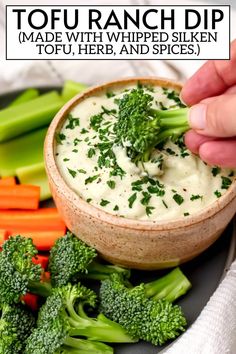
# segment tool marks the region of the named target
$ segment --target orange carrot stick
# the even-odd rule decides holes
[[[27,238],[32,238],[33,242],[33,243],[39,251],[49,251],[53,246],[56,240],[61,237],[65,235],[65,231],[66,230],[62,229],[61,230],[53,231],[29,231],[19,230],[16,232],[11,233],[11,236],[15,236],[19,234]]]
[[[49,257],[44,255],[37,255],[36,257],[32,258],[33,263],[36,264],[40,264],[44,270],[46,270],[48,265]]]
[[[47,271],[43,273],[42,272],[41,281],[46,282],[50,282],[50,277],[51,279],[50,274],[50,272]]]
[[[34,211],[12,210],[6,211],[0,210],[0,229],[5,229],[11,232],[16,232],[21,229],[23,229],[26,231],[47,231],[66,230],[66,225],[60,217],[56,208],[42,208]]]
[[[37,186],[25,185],[3,186],[0,185],[0,209],[37,209],[39,204],[40,194],[40,188]]]
[[[0,229],[0,248],[4,242],[9,238],[9,235],[7,231],[5,230]]]
[[[0,186],[12,186],[16,185],[16,182],[15,177],[11,176],[13,177],[5,177],[1,179],[0,180]]]
[[[34,294],[28,293],[26,294],[22,297],[22,300],[26,305],[27,306],[32,310],[35,311],[37,311],[39,307],[39,296]]]

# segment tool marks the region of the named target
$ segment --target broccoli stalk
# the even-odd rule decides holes
[[[135,163],[142,162],[146,162],[149,160],[154,147],[169,138],[176,139],[189,129],[188,118],[187,119],[188,108],[173,109],[167,110],[160,110],[154,109],[152,105],[153,97],[149,94],[144,92],[143,88],[137,88],[126,94],[118,101],[118,120],[114,127],[114,131],[116,135],[116,143],[125,147],[128,155]]]
[[[144,284],[145,293],[146,297],[156,300],[164,299],[170,302],[174,301],[184,294],[191,288],[191,284],[187,278],[178,267],[177,267],[166,275],[158,279],[148,283]]]
[[[38,252],[33,244],[31,239],[18,236],[11,237],[6,241],[5,241],[2,247],[2,252],[0,252],[0,302],[8,304],[17,303],[19,302],[22,296],[31,291],[42,296],[49,295],[51,291],[51,287],[49,283],[43,282],[41,280],[41,275],[43,274],[43,270],[40,265],[37,265],[32,262],[32,258],[36,256]]]
[[[0,353],[5,354],[13,354],[22,353],[24,349],[26,340],[33,330],[35,324],[35,320],[32,314],[21,304],[15,305],[2,304],[0,310],[1,315],[0,320]]]
[[[113,354],[114,351],[113,348],[103,343],[99,342],[91,341],[83,339],[73,338],[71,337],[66,339],[63,346],[57,353],[60,354]]]
[[[186,320],[180,307],[176,305],[172,305],[167,299],[172,301],[184,293],[189,288],[190,284],[184,277],[179,270],[175,270],[163,278],[146,285],[144,284],[131,288],[127,288],[122,277],[118,274],[111,275],[109,279],[102,281],[100,292],[100,311],[110,319],[118,323],[124,327],[131,336],[148,341],[155,345],[161,345],[170,339],[177,337],[181,332],[185,330]]]
[[[87,245],[70,232],[69,232],[63,237],[58,239],[50,252],[49,263],[49,269],[51,276],[52,286],[60,286],[65,285],[69,282],[76,282],[80,279],[89,278],[89,279],[102,280],[108,278],[113,273],[117,273],[122,274],[125,278],[129,278],[130,274],[130,270],[119,267],[120,266],[106,265],[102,264],[95,260],[97,254],[95,249]]]
[[[136,341],[132,336],[128,335],[126,331],[119,324],[107,319],[104,315],[100,314],[95,318],[88,316],[85,311],[85,307],[94,307],[96,304],[96,294],[79,283],[75,285],[68,284],[59,288],[54,288],[51,295],[47,299],[45,303],[40,309],[38,318],[37,327],[27,341],[26,354],[36,353],[47,354],[59,353],[62,349],[67,353],[65,347],[70,346],[77,349],[77,340],[86,337],[89,341],[123,343],[131,343]],[[109,352],[109,347],[103,353]]]

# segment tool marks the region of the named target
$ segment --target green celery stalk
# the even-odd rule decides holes
[[[45,166],[43,162],[27,166],[20,167],[16,169],[16,175],[19,179],[20,183],[25,184],[35,185],[40,187],[40,200],[42,201],[51,198],[51,194],[45,169]]]
[[[0,144],[0,176],[12,176],[16,174],[16,170],[21,167],[44,162],[43,161],[43,148],[45,136],[46,136],[47,128],[42,128],[44,129],[39,129],[6,142]]]
[[[30,88],[26,90],[18,96],[17,97],[16,99],[11,102],[8,106],[9,107],[17,106],[18,105],[29,101],[39,96],[39,92],[38,90],[33,88]]]
[[[87,85],[86,85],[82,83],[75,82],[71,80],[66,80],[68,81],[65,81],[62,91],[61,96],[64,102],[66,102],[70,100],[72,98],[79,93],[83,91],[87,88]]]
[[[62,99],[56,91],[52,91],[48,93],[40,96],[34,99],[16,106],[6,108],[0,111],[0,142],[3,142],[25,133],[26,133],[37,128],[45,126],[49,124],[54,116],[58,111],[62,107],[63,103]]]

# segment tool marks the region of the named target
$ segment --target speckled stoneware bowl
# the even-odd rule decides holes
[[[224,195],[208,207],[191,216],[171,221],[156,222],[152,221],[140,221],[127,219],[112,215],[91,205],[79,197],[66,183],[61,175],[54,158],[55,140],[55,133],[58,132],[72,108],[88,97],[109,88],[108,89],[138,82],[173,88],[179,91],[182,86],[178,83],[154,77],[138,77],[118,80],[95,87],[89,89],[83,93],[76,96],[65,105],[56,115],[49,128],[45,143],[45,155],[46,167],[50,185],[55,203],[68,228],[81,239],[90,245],[94,246],[103,258],[113,263],[139,269],[156,269],[170,267],[187,261],[193,258],[209,247],[220,235],[233,216],[236,210],[236,181],[231,185]]]

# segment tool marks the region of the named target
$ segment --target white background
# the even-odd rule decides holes
[[[77,44],[74,43],[72,52],[69,56],[61,52],[58,54],[45,54],[39,55],[39,52],[34,43],[28,42],[20,44],[19,39],[19,31],[17,28],[16,13],[12,12],[13,7],[8,6],[7,9],[7,59],[99,59],[182,59],[229,59],[229,9],[226,7],[214,6],[215,9],[220,8],[224,11],[224,19],[216,24],[216,30],[218,33],[218,41],[209,43],[198,43],[200,46],[200,55],[192,54],[169,54],[166,52],[162,54],[153,54],[151,49],[147,55],[135,54],[119,54],[122,43],[114,43],[116,55],[112,54],[103,55],[91,54],[79,54],[77,51]],[[178,7],[172,7],[175,11],[175,29],[171,30],[168,20],[167,22],[166,29],[170,35],[174,31],[185,31],[184,14],[186,8],[192,9],[192,6]],[[69,14],[68,17],[74,18],[74,12],[75,8],[79,8],[79,25],[77,31],[89,32],[88,23],[88,6],[81,7],[77,7],[68,7],[67,10]],[[27,14],[36,7],[25,7],[27,12],[22,15],[22,31],[29,35],[32,31],[43,33],[47,31],[51,31],[51,27],[50,22],[43,30],[37,31],[32,29],[29,25],[27,19]],[[109,15],[111,10],[114,9],[122,25],[123,13],[123,7],[102,7],[96,6],[102,13],[102,19],[101,24],[104,24]],[[203,25],[203,20],[197,29],[191,31],[207,31],[212,32],[211,25],[211,7],[208,8],[209,20],[209,28],[206,30]],[[152,14],[148,17],[152,25],[156,24],[160,24],[160,17],[159,13],[156,15]],[[60,21],[56,22],[56,26],[55,31],[63,32],[68,31],[64,27],[62,16]],[[40,6],[40,8],[47,12],[50,19],[51,7],[46,7]],[[197,9],[201,14],[203,19],[204,7],[193,7],[193,9]],[[35,14],[34,18],[38,23],[42,23],[42,15],[39,15],[37,19]],[[135,7],[125,7],[131,14],[135,12]],[[139,8],[141,13],[151,8],[143,6]],[[141,20],[140,31],[148,31],[144,26]],[[165,9],[167,15],[170,14],[170,7],[161,7]],[[133,24],[129,28],[130,31],[137,31],[137,29]],[[105,34],[103,44],[109,43]],[[110,29],[110,31],[118,31],[115,26]],[[64,35],[62,43],[68,43]],[[195,54],[199,50],[195,42]],[[160,11],[160,8],[152,6]],[[14,8],[22,8],[20,7],[14,6]],[[167,42],[171,44],[171,41]]]

